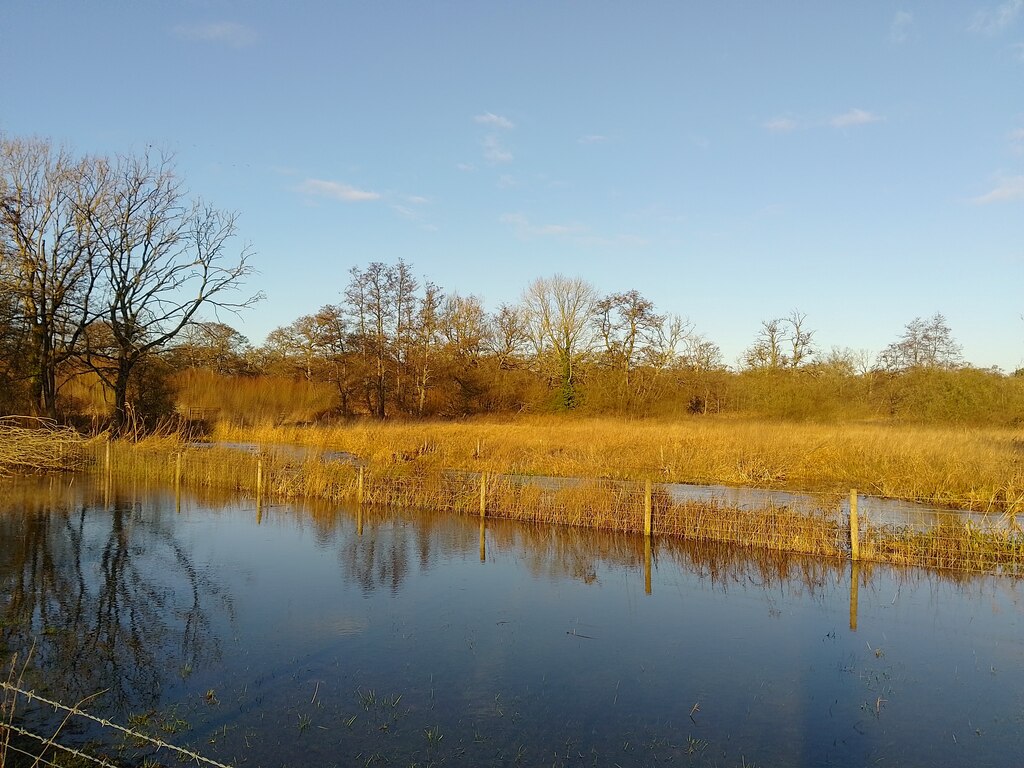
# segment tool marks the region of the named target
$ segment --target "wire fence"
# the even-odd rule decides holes
[[[256,495],[258,506],[263,499],[310,497],[360,504],[422,508],[537,523],[574,526],[732,544],[827,557],[1020,576],[1024,575],[1024,535],[1015,515],[995,512],[973,512],[937,508],[905,501],[834,492],[801,492],[597,478],[568,478],[459,471],[402,462],[381,466],[360,465],[345,453],[324,457],[225,447],[191,448],[169,452],[158,448],[149,455],[128,445],[108,444],[95,463],[110,480],[115,477],[147,478],[181,487],[217,487]],[[851,498],[860,501],[856,525],[851,527]]]
[[[214,768],[233,768],[228,765],[208,758],[192,750],[184,748],[89,713],[79,705],[70,706],[19,687],[9,682],[0,681],[0,688],[4,693],[4,707],[5,721],[0,723],[0,767],[8,762],[8,752],[28,759],[27,765],[70,766],[94,765],[106,768],[119,768],[119,762],[114,762],[99,746],[70,745],[62,737],[65,732],[79,731],[83,725],[134,747],[135,751],[145,753],[145,764],[154,765],[157,755],[165,754],[170,762],[187,763]],[[53,729],[49,736],[43,736],[19,725],[15,721],[24,721],[27,711],[41,706],[60,719],[60,724]],[[21,761],[9,760],[14,765]]]

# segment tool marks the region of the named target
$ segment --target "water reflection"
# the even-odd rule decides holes
[[[1024,712],[1024,613],[1018,585],[1008,580],[825,561],[784,553],[467,517],[323,504],[278,505],[247,499],[184,495],[177,513],[173,493],[143,487],[111,488],[110,501],[77,478],[72,484],[30,481],[4,485],[0,515],[0,637],[5,653],[37,647],[30,685],[69,702],[109,687],[97,705],[120,713],[174,709],[189,725],[177,738],[220,760],[253,765],[307,764],[638,765],[852,765],[1007,764],[1024,750],[1022,731],[1009,713]]]
[[[176,535],[174,519],[163,512],[161,505],[143,504],[125,496],[115,496],[109,507],[98,506],[102,492],[78,480],[68,486],[53,481],[5,483],[0,514],[0,639],[6,659],[19,650],[22,659],[31,652],[25,686],[70,703],[104,690],[99,702],[105,711],[123,713],[159,704],[169,682],[185,673],[217,662],[220,642],[210,631],[210,611],[231,612],[231,599],[206,572],[201,570]]]

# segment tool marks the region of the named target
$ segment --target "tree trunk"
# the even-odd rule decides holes
[[[125,359],[119,359],[117,372],[114,382],[114,407],[111,427],[114,435],[120,437],[126,432],[129,425],[129,419],[127,401],[127,392],[132,365],[132,361]]]

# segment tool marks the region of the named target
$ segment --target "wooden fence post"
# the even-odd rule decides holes
[[[850,510],[849,515],[850,533],[851,557],[853,561],[859,560],[859,525],[857,503],[858,501],[856,489],[851,489],[850,494]]]
[[[482,518],[486,516],[486,503],[487,481],[487,473],[482,471],[480,479],[480,517]]]
[[[362,506],[364,499],[364,468],[361,464],[358,468],[356,493],[358,505]]]
[[[262,456],[259,456],[257,460],[256,487],[256,502],[258,517],[262,512],[262,497],[263,475],[263,463]]]
[[[645,537],[650,537],[652,533],[652,483],[649,479],[645,481],[644,510],[644,533]]]

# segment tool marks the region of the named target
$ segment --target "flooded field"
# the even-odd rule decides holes
[[[318,765],[729,766],[1010,765],[1024,752],[1024,584],[1006,579],[839,563],[660,539],[646,547],[643,537],[399,510],[359,510],[318,505],[262,506],[244,499],[183,498],[179,512],[172,491],[120,487],[107,502],[87,478],[8,482],[0,488],[0,651],[31,657],[21,686],[72,705],[97,693],[82,708],[226,763],[251,766]],[[176,760],[102,728],[75,721],[64,728],[60,740],[104,751],[125,764],[174,764]],[[61,723],[51,708],[20,701],[16,721],[46,735]]]

